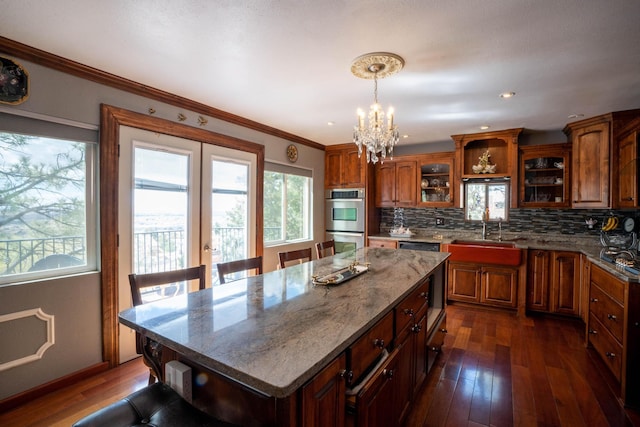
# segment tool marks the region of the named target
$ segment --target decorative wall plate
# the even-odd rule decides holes
[[[287,157],[289,161],[293,163],[297,161],[298,159],[298,151],[297,147],[293,144],[290,144],[287,148]]]
[[[26,101],[29,95],[29,77],[27,71],[23,69],[20,64],[9,58],[0,56],[0,103],[16,105]]]

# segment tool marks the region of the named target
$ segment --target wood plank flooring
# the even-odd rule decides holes
[[[447,333],[444,350],[406,421],[406,427],[435,426],[640,426],[640,417],[637,412],[621,409],[611,389],[612,379],[600,373],[603,366],[583,344],[583,325],[578,321],[537,316],[518,318],[513,314],[452,305],[447,308]],[[70,387],[48,395],[0,415],[0,427],[48,426],[69,426],[78,419],[145,386],[148,380],[148,371],[139,358],[117,368],[84,380]]]

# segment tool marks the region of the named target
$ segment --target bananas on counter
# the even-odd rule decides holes
[[[609,231],[613,230],[617,227],[619,223],[619,219],[615,216],[610,216],[610,217],[603,221],[602,227],[602,231]]]

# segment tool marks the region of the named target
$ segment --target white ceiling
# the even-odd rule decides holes
[[[640,107],[640,1],[634,0],[185,0],[55,0],[3,1],[0,16],[0,35],[80,63],[173,93],[326,145],[350,142],[357,106],[366,109],[373,99],[373,81],[355,78],[350,72],[351,60],[364,53],[382,51],[398,54],[407,62],[400,73],[379,81],[379,100],[383,107],[393,105],[401,134],[409,134],[400,144],[449,141],[452,134],[480,132],[479,126],[485,124],[492,130],[523,127],[532,132],[562,129],[572,114],[592,115]],[[505,100],[497,96],[504,91],[516,91],[516,97]]]

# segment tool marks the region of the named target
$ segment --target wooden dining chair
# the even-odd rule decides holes
[[[301,263],[305,260],[310,261],[312,256],[311,248],[301,249],[297,250],[281,252],[278,253],[279,261],[280,268],[285,268],[287,262],[295,261],[299,261]]]
[[[178,288],[181,286],[187,286],[188,293],[188,281],[197,280],[199,290],[205,289],[206,283],[206,265],[200,265],[200,266],[162,272],[142,274],[130,274],[128,275],[132,295],[133,305],[138,306],[144,304],[142,295],[144,290],[150,288],[159,287],[163,285],[172,285]],[[158,374],[154,369],[158,369],[147,357],[143,350],[145,341],[140,333],[136,332],[136,352],[143,355],[143,361],[150,369],[149,385],[154,383],[156,379],[159,379]],[[165,293],[166,288],[160,292],[165,295],[160,298],[171,296]]]
[[[315,244],[317,259],[322,259],[325,255],[335,255],[335,240],[328,240],[330,241],[319,242]]]
[[[242,271],[254,270],[258,274],[263,274],[263,261],[262,256],[257,256],[257,257],[220,263],[217,264],[217,268],[220,284],[226,283],[225,275]]]

